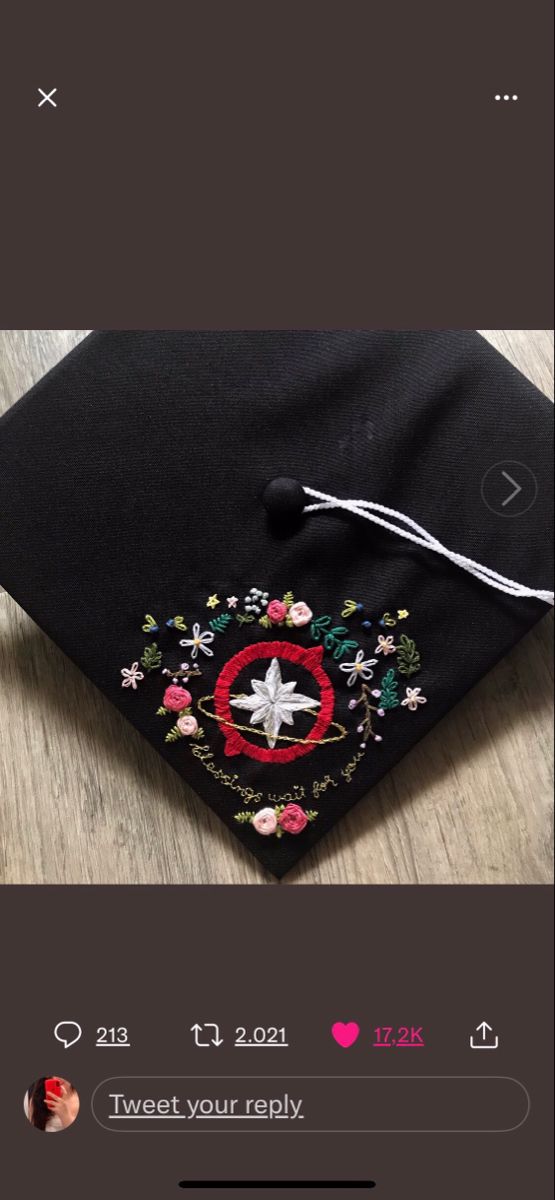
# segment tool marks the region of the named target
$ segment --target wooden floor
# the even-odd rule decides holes
[[[9,883],[260,883],[272,881],[204,805],[29,620],[6,594],[0,594],[0,798],[3,881]],[[288,877],[284,883],[542,883],[551,881],[552,738],[552,620],[549,616],[419,745],[332,832]],[[4,410],[89,331],[0,331],[0,412]],[[481,331],[543,391],[553,397],[553,332],[529,331]]]

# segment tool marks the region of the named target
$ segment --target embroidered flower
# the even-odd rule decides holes
[[[221,603],[217,594],[213,594],[208,598],[206,606],[211,609],[214,609]]]
[[[395,652],[396,650],[394,643],[393,635],[388,636],[380,635],[378,637],[378,643],[375,649],[375,653],[382,653],[386,656]]]
[[[350,674],[347,683],[350,688],[358,681],[361,680],[367,681],[373,678],[373,672],[372,667],[378,664],[378,660],[374,659],[364,660],[364,650],[360,649],[359,650],[354,661],[350,663],[344,663],[340,665],[340,670]]]
[[[292,624],[296,627],[301,627],[306,625],[312,620],[313,612],[305,602],[300,601],[293,604],[289,609],[288,616],[290,617]]]
[[[227,602],[228,608],[233,609],[237,607],[238,601],[238,597],[234,596],[229,596],[231,597],[227,597]]]
[[[130,668],[121,669],[121,674],[123,678],[122,687],[137,690],[138,682],[142,681],[145,677],[143,672],[139,670],[139,663],[137,661],[132,664]]]
[[[427,703],[427,698],[421,695],[421,687],[412,688],[407,686],[406,691],[406,698],[401,701],[401,705],[407,707],[411,711],[416,711],[419,705]]]
[[[287,615],[287,605],[282,601],[275,599],[269,602],[267,608],[267,615],[273,623],[279,623],[283,621]]]
[[[254,816],[252,820],[252,824],[258,833],[264,836],[269,836],[275,834],[278,826],[277,818],[274,809],[267,807],[258,811]]]
[[[398,610],[397,616],[398,620],[402,620],[408,618],[409,615],[409,611],[405,609],[400,609],[402,610]]]
[[[214,641],[215,634],[209,630],[201,632],[199,623],[193,624],[193,637],[190,639],[182,639],[179,644],[183,647],[191,648],[191,657],[196,660],[200,650],[206,655],[212,657],[214,651],[210,648],[210,644]]]
[[[244,603],[245,612],[253,615],[260,616],[263,609],[267,608],[269,599],[269,592],[264,592],[260,589],[253,587],[245,598]]]
[[[198,723],[195,717],[191,715],[184,715],[177,720],[177,727],[182,736],[191,737],[195,735],[198,731]]]
[[[292,803],[288,803],[278,818],[279,826],[288,833],[293,834],[299,834],[305,829],[308,823],[308,818],[304,810],[299,805]]]
[[[185,689],[175,685],[170,685],[165,692],[163,700],[163,706],[168,710],[178,712],[189,706],[192,701],[191,693]]]

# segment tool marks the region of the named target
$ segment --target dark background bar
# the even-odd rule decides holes
[[[299,1188],[352,1189],[362,1190],[375,1188],[377,1184],[373,1181],[334,1181],[330,1182],[316,1181],[274,1181],[270,1182],[258,1181],[235,1181],[226,1183],[219,1181],[209,1181],[195,1182],[183,1180],[178,1185],[182,1189],[197,1188],[235,1189],[240,1187],[244,1188],[283,1189],[293,1187]]]

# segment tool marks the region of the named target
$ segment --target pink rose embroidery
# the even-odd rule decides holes
[[[171,685],[166,690],[164,695],[163,704],[165,708],[171,711],[180,711],[189,706],[192,702],[192,697],[189,691],[180,687],[175,685]]]
[[[308,818],[305,812],[300,806],[293,803],[288,803],[278,818],[280,827],[289,834],[299,834],[304,830],[308,823]]]
[[[177,727],[182,736],[191,737],[197,733],[198,729],[198,723],[195,717],[191,715],[184,715],[177,720]]]
[[[287,605],[282,601],[275,599],[270,601],[267,608],[267,614],[273,623],[279,623],[283,621],[287,615]]]
[[[258,833],[264,836],[269,836],[276,833],[277,826],[277,819],[274,810],[268,807],[262,809],[256,813],[252,820],[252,824]]]
[[[288,614],[292,622],[295,627],[302,627],[309,623],[313,617],[313,612],[305,602],[300,601],[291,606]]]

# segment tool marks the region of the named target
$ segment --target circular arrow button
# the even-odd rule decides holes
[[[482,498],[487,507],[497,515],[511,517],[522,515],[528,511],[536,501],[538,493],[538,483],[533,471],[523,463],[513,460],[504,460],[490,467],[482,478],[481,491]]]

